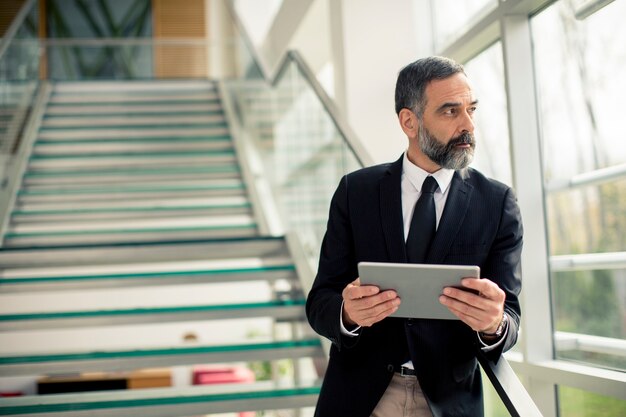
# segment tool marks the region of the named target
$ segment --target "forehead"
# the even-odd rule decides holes
[[[427,107],[433,106],[438,107],[444,103],[451,103],[468,104],[475,101],[474,94],[467,78],[463,73],[458,73],[444,79],[433,80],[429,83],[425,90],[427,102]]]

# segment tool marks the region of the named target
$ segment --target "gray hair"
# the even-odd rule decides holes
[[[399,73],[396,85],[395,94],[395,107],[397,115],[404,108],[411,110],[421,119],[426,105],[425,89],[432,80],[444,79],[458,73],[465,74],[463,66],[448,58],[439,56],[433,56],[420,59],[404,67]]]

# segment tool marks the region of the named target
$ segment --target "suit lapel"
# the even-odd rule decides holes
[[[442,216],[440,220],[438,229],[430,248],[427,258],[428,263],[442,263],[451,245],[458,233],[462,223],[466,215],[469,205],[473,188],[469,183],[461,178],[458,172],[455,172],[450,186],[450,190]]]
[[[403,226],[401,192],[401,178],[403,155],[399,160],[390,165],[386,174],[382,179],[380,183],[380,208],[382,227],[389,256],[389,261],[394,262],[407,262],[404,239]]]

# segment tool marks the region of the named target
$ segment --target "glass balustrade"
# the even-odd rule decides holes
[[[39,84],[40,58],[40,48],[38,40],[38,10],[33,6],[37,3],[32,1],[27,4],[24,14],[20,14],[23,20],[19,25],[11,26],[0,43],[0,153],[5,159],[16,150],[17,142],[33,103],[33,98]]]
[[[239,111],[237,117],[248,138],[254,145],[263,163],[267,180],[270,182],[280,215],[286,229],[296,231],[315,271],[321,241],[325,231],[330,199],[342,175],[361,167],[358,158],[307,80],[296,62],[291,60],[273,87],[257,81],[234,81],[228,84],[228,90]]]

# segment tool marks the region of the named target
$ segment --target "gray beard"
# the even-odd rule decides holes
[[[418,146],[423,153],[436,164],[443,168],[455,170],[461,170],[467,168],[473,159],[475,144],[474,136],[469,133],[465,133],[457,137],[452,139],[446,144],[442,143],[424,127],[420,127],[418,134]],[[457,149],[456,145],[469,142],[470,148]]]

